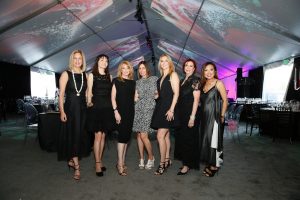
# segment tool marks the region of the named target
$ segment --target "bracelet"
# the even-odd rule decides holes
[[[174,111],[169,110],[169,112],[174,113]]]
[[[117,111],[118,110],[116,106],[115,110],[114,108],[113,111]]]
[[[195,115],[191,115],[190,118],[191,120],[195,120]]]

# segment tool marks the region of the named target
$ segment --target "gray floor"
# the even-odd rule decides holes
[[[137,168],[138,158],[136,140],[132,139],[127,155],[127,164],[130,172],[126,178],[118,175],[115,167],[116,161],[116,141],[110,141],[106,147],[103,161],[108,169],[103,178],[96,177],[94,171],[94,161],[92,156],[83,159],[81,163],[81,180],[77,182],[72,179],[73,172],[68,170],[65,162],[57,162],[55,153],[49,153],[40,149],[39,144],[35,139],[34,132],[24,145],[24,130],[21,125],[22,121],[16,124],[16,120],[9,120],[0,124],[0,130],[2,134],[0,138],[0,200],[44,200],[65,199],[80,200],[102,199],[113,200],[150,199],[173,200],[186,199],[190,200],[195,199],[209,199],[248,200],[252,199],[293,200],[300,199],[300,149],[299,140],[290,145],[287,139],[277,140],[274,144],[269,137],[256,134],[247,137],[243,124],[239,128],[241,142],[232,139],[231,133],[226,132],[224,141],[225,161],[224,165],[217,175],[212,178],[203,177],[200,171],[191,170],[187,176],[176,176],[178,169],[182,164],[178,161],[174,161],[170,169],[161,176],[153,175],[154,170],[141,170]],[[154,139],[152,143],[157,161],[159,158],[157,143]]]

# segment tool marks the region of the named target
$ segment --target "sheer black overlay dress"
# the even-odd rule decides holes
[[[198,107],[195,117],[194,126],[190,128],[188,124],[192,111],[194,99],[193,93],[195,90],[199,90],[199,84],[200,82],[198,77],[192,75],[185,81],[182,86],[183,78],[180,83],[181,86],[180,89],[180,93],[177,106],[178,106],[179,115],[180,121],[180,127],[175,130],[175,140],[174,159],[181,160],[183,165],[187,166],[191,169],[199,169],[199,132],[200,112],[200,108]]]
[[[67,121],[61,123],[61,131],[58,137],[58,146],[57,153],[59,161],[69,161],[71,158],[76,157],[80,158],[85,157],[89,155],[91,151],[90,138],[85,130],[86,114],[86,98],[85,94],[87,86],[87,81],[85,72],[83,76],[79,73],[74,73],[74,76],[78,90],[81,86],[83,81],[83,86],[79,96],[78,97],[75,89],[73,76],[71,71],[67,71],[68,75],[68,80],[65,91],[65,97],[64,110],[67,117]]]

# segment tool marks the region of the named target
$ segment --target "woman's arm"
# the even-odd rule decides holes
[[[193,103],[192,110],[188,124],[188,127],[192,127],[194,126],[194,122],[196,115],[199,104],[200,96],[200,90],[194,90],[193,92],[193,96],[194,100]]]
[[[116,84],[113,84],[111,94],[111,100],[114,113],[116,121],[116,122],[118,125],[121,121],[121,117],[118,111],[116,100],[116,96],[117,92],[115,85]]]
[[[68,75],[66,71],[64,71],[61,76],[59,80],[59,89],[60,87],[59,94],[59,104],[60,118],[62,122],[66,122],[67,121],[67,117],[64,111],[64,103],[65,91],[68,79]]]
[[[167,120],[170,121],[174,119],[174,110],[177,103],[177,102],[179,95],[179,87],[180,87],[179,85],[180,81],[178,76],[176,72],[173,72],[170,77],[170,80],[173,93],[173,97],[171,105],[169,109],[166,114],[167,116]]]
[[[91,72],[88,77],[87,86],[87,106],[89,107],[93,106],[92,99],[93,93],[92,95],[93,81],[93,75]]]
[[[217,88],[221,96],[222,100],[221,118],[221,122],[224,123],[225,112],[226,112],[228,104],[226,89],[222,81],[218,80],[217,84],[216,85]]]

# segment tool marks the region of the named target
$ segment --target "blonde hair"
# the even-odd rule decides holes
[[[169,64],[169,71],[168,75],[173,74],[171,73],[175,72],[175,68],[172,60],[170,56],[166,54],[162,54],[160,57],[158,67],[159,70],[161,75],[163,75],[163,70],[161,68],[161,64],[160,66],[161,60],[163,57],[166,57]]]
[[[123,61],[119,64],[117,72],[117,76],[119,80],[124,81],[123,77],[122,76],[122,66],[123,64],[127,66],[129,68],[130,72],[128,77],[130,80],[134,80],[133,79],[134,72],[132,64],[128,61]]]
[[[73,64],[74,60],[73,62],[74,56],[77,52],[78,53],[82,56],[82,63],[81,70],[83,73],[86,69],[86,61],[85,56],[82,50],[74,50],[71,54],[69,60],[69,69],[71,72],[74,68],[74,62]]]

